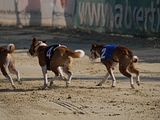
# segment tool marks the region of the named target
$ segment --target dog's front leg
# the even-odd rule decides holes
[[[44,85],[43,89],[47,88],[48,87],[48,83],[47,70],[47,66],[45,65],[46,66],[41,66],[44,79]]]
[[[140,77],[141,76],[137,75],[137,81],[136,82],[139,87],[140,85]]]
[[[109,73],[107,72],[103,79],[95,86],[102,86],[103,83],[108,79],[109,75]]]
[[[22,81],[20,79],[20,74],[18,70],[17,73],[17,82],[18,80],[19,84],[22,84]]]
[[[110,72],[112,79],[112,87],[115,87],[116,85],[116,80],[114,75],[113,70],[114,69],[110,68]]]
[[[131,88],[135,89],[133,80],[133,76],[131,74],[130,81]]]

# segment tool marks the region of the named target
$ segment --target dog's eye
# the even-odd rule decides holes
[[[34,44],[33,47],[34,48],[38,45]]]
[[[93,50],[92,49],[91,53],[94,54],[97,52]]]
[[[92,50],[91,48],[90,52],[94,52],[93,48]]]

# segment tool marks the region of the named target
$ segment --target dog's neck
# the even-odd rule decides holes
[[[34,49],[36,53],[38,49],[38,48],[42,46],[47,46],[47,44],[43,43],[45,42],[39,41],[35,44],[35,48]]]
[[[97,52],[100,56],[101,54],[101,52],[104,46],[103,45],[99,45],[97,48]]]

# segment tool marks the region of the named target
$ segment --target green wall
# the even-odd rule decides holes
[[[77,0],[76,5],[76,11],[74,19],[74,23],[77,28],[85,29],[101,32],[111,32],[121,34],[145,35],[158,35],[159,37],[160,31],[160,0]]]

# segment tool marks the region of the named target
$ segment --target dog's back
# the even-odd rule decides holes
[[[9,44],[5,46],[0,46],[0,53],[6,54],[11,53],[13,53],[15,50],[15,45],[13,44]]]
[[[114,53],[113,56],[114,58],[115,56],[119,58],[117,59],[120,59],[122,55],[123,57],[124,55],[129,56],[127,57],[132,58],[133,54],[128,48],[121,46],[117,46],[117,48],[116,48]]]
[[[63,65],[67,63],[68,61],[72,61],[72,58],[79,58],[83,57],[85,53],[83,52],[85,51],[79,50],[71,51],[69,48],[65,47],[62,46],[61,48],[61,46],[57,48],[52,56],[51,61],[52,61],[51,66],[54,66],[52,65],[56,66]]]
[[[15,49],[15,45],[14,44],[10,44],[6,46],[0,46],[0,66],[4,65],[6,62],[7,58],[10,59],[11,59],[11,55],[9,55],[13,53]]]
[[[113,58],[115,61],[119,61],[120,59],[124,58],[124,56],[128,57],[128,59],[129,59],[133,62],[137,62],[138,61],[138,57],[134,56],[132,51],[128,48],[123,46],[117,46],[117,47],[114,52],[113,57]]]

